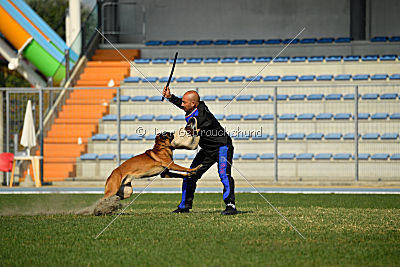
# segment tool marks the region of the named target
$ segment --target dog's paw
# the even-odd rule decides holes
[[[202,164],[201,164],[196,167],[191,169],[189,173],[188,172],[189,177],[194,176],[197,172],[202,166]]]

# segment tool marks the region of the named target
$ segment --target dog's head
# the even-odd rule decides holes
[[[158,133],[156,136],[156,144],[161,144],[165,146],[171,146],[171,143],[174,138],[174,134],[170,132],[161,132],[163,133]]]

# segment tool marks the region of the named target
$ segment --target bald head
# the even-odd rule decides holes
[[[196,91],[192,90],[188,91],[183,95],[187,97],[189,101],[195,102],[196,106],[198,104],[200,100],[200,96],[199,95]]]
[[[182,105],[181,105],[186,112],[190,112],[196,108],[199,103],[200,99],[200,97],[198,93],[196,91],[190,90],[185,93],[182,98]]]

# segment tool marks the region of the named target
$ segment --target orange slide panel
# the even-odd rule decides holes
[[[0,31],[14,47],[18,50],[26,43],[31,36],[0,6]]]

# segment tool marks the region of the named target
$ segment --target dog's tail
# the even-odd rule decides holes
[[[121,185],[122,179],[123,179],[121,171],[118,168],[114,170],[108,178],[106,182],[105,189],[105,193],[103,199],[116,195]]]

